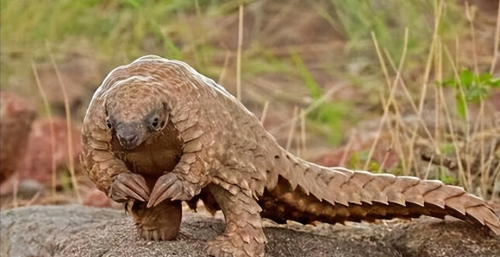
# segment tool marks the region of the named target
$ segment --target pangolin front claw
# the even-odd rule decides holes
[[[110,188],[109,195],[112,199],[118,202],[124,202],[132,198],[144,202],[148,201],[149,197],[149,189],[144,178],[141,175],[132,173],[120,173],[115,179],[112,183]]]
[[[184,192],[182,181],[178,179],[176,174],[171,172],[161,176],[157,181],[153,189],[147,206],[148,208],[153,207],[157,205],[166,199],[177,200],[188,200],[193,197]]]

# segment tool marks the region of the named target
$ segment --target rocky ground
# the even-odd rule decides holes
[[[219,218],[213,218],[203,213],[185,212],[180,234],[175,241],[161,242],[149,242],[138,238],[132,222],[122,211],[103,208],[85,207],[76,205],[64,206],[32,206],[2,211],[0,216],[1,230],[0,255],[16,257],[41,256],[204,256],[204,247],[207,242],[223,231],[223,221]],[[266,256],[335,256],[339,257],[360,256],[376,256],[432,257],[437,256],[474,257],[491,257],[500,255],[500,238],[482,228],[465,222],[454,220],[441,221],[429,218],[422,218],[409,222],[392,222],[388,224],[350,224],[346,226],[338,225],[334,226],[322,224],[315,227],[292,224],[285,226],[269,225],[264,229],[269,241],[266,247]]]

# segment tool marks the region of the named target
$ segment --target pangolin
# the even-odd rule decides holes
[[[440,218],[449,215],[465,220],[470,220],[486,227],[500,235],[500,220],[484,200],[466,192],[460,187],[446,185],[436,180],[421,180],[415,177],[391,175],[324,167],[303,160],[284,150],[263,127],[258,119],[220,85],[200,74],[184,62],[153,56],[144,56],[127,65],[119,67],[110,72],[94,95],[83,122],[83,162],[91,179],[114,200],[124,202],[134,217],[141,233],[148,239],[172,239],[178,234],[181,214],[180,201],[188,201],[191,207],[200,198],[210,210],[223,210],[226,226],[225,232],[207,244],[207,253],[216,256],[263,256],[266,239],[262,229],[261,216],[282,223],[291,220],[303,223],[321,222],[334,223],[348,221],[370,221],[397,217],[410,218],[426,215]]]

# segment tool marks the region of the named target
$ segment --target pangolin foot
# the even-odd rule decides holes
[[[222,235],[217,237],[212,241],[207,244],[206,251],[210,256],[221,257],[251,257],[255,256],[262,257],[264,256],[264,243],[260,243],[256,242],[253,238],[247,238],[243,239],[240,235],[234,234],[230,236],[226,235]]]

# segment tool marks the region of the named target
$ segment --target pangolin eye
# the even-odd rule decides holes
[[[152,121],[151,125],[155,128],[157,128],[159,124],[159,120],[158,117],[155,117]]]
[[[106,118],[106,126],[110,129],[112,129],[112,125],[109,119],[110,118]]]

